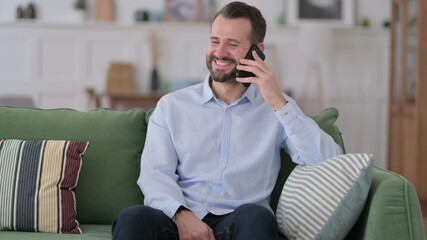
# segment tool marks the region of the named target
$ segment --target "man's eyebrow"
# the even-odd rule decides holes
[[[233,39],[229,38],[228,40],[227,38],[227,41],[232,42],[237,44],[241,44],[241,42],[235,39]],[[219,40],[219,37],[212,36],[211,35],[210,40]]]
[[[241,43],[237,40],[233,39],[228,39],[228,41],[238,44],[239,44]]]

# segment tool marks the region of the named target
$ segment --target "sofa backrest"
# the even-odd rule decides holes
[[[61,109],[45,110],[29,108],[17,108],[0,106],[0,139],[49,140],[62,140],[89,141],[90,144],[83,161],[76,193],[77,211],[77,219],[82,224],[110,224],[121,210],[131,206],[143,203],[143,196],[136,183],[139,174],[141,153],[144,145],[146,132],[146,113],[141,109],[134,109],[127,112],[119,112],[107,109],[99,109],[88,112],[81,112],[69,109]]]
[[[333,108],[328,108],[318,115],[314,116],[309,116],[318,124],[321,129],[331,136],[334,140],[341,148],[344,154],[345,152],[345,148],[341,133],[339,130],[334,124],[338,117],[339,113],[337,109]],[[271,196],[270,205],[274,211],[276,211],[277,205],[285,182],[288,177],[296,165],[291,159],[289,155],[286,152],[282,150],[281,155],[281,167],[276,184],[274,188]]]
[[[81,112],[69,109],[59,109],[45,110],[29,108],[17,108],[0,106],[0,139],[48,140],[62,140],[89,141],[90,145],[83,162],[76,194],[77,208],[77,218],[81,224],[110,224],[123,209],[138,204],[143,204],[143,196],[136,183],[139,174],[141,153],[144,145],[148,119],[152,111],[147,114],[141,109],[134,109],[127,112],[119,112],[108,109],[99,109],[88,112]],[[340,145],[344,153],[345,150],[341,134],[334,124],[338,116],[338,111],[334,108],[328,108],[318,115],[311,118]],[[281,168],[277,182],[272,194],[270,205],[274,211],[277,207],[278,200],[285,181],[295,166],[288,154],[282,151]]]

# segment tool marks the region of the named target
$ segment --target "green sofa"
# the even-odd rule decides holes
[[[140,109],[134,109],[127,112],[119,112],[108,109],[99,109],[88,112],[81,112],[69,109],[60,109],[46,110],[0,106],[0,139],[26,139],[30,140],[55,139],[83,141],[90,141],[90,146],[84,158],[76,193],[77,209],[77,218],[84,234],[65,234],[0,231],[0,239],[38,240],[59,239],[79,239],[92,240],[111,239],[111,223],[120,211],[128,207],[143,203],[143,196],[136,183],[139,174],[140,158],[144,144],[149,114]],[[402,177],[394,173],[378,168],[374,168],[371,188],[364,209],[355,225],[345,239],[411,239],[424,240],[424,232],[421,211],[416,192],[410,183]],[[331,107],[318,116],[313,117],[320,127],[333,137],[336,142],[344,149],[340,133],[333,125],[339,113]],[[276,208],[281,189],[287,177],[295,165],[290,160],[286,153],[282,153],[282,168],[271,201],[271,207]]]

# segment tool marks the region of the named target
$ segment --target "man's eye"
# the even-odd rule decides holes
[[[239,45],[235,44],[230,44],[231,47],[237,47]]]

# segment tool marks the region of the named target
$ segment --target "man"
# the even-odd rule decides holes
[[[280,149],[284,148],[290,155],[293,161],[299,164],[312,164],[341,153],[340,149],[330,136],[325,133],[309,118],[305,117],[293,99],[281,93],[276,76],[255,52],[251,53],[256,61],[243,59],[253,43],[264,51],[265,21],[258,9],[241,2],[232,2],[224,7],[215,18],[212,24],[210,41],[206,57],[206,63],[210,73],[203,83],[166,95],[159,102],[149,122],[146,142],[141,159],[141,173],[138,183],[145,197],[145,205],[128,208],[118,216],[113,225],[113,239],[277,239],[277,224],[273,213],[269,206],[270,195],[275,184],[280,167]],[[254,73],[256,77],[236,78],[236,70],[242,70]],[[242,83],[252,83],[247,89]]]

